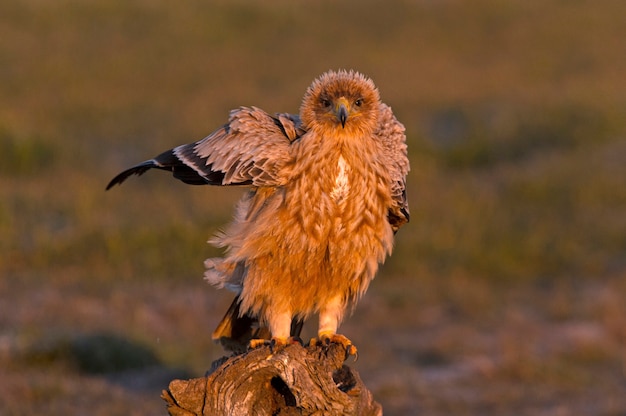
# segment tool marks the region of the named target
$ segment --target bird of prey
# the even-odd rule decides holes
[[[174,177],[188,184],[229,186],[245,185],[250,188],[238,204],[233,222],[209,242],[225,249],[224,257],[205,260],[205,280],[218,287],[225,287],[237,292],[233,303],[213,334],[226,347],[234,350],[243,344],[254,347],[264,343],[281,346],[298,339],[303,320],[319,313],[318,343],[341,343],[349,354],[357,350],[346,337],[336,332],[349,305],[354,305],[367,289],[379,266],[392,251],[394,233],[410,219],[404,184],[409,168],[404,127],[395,117],[390,107],[381,102],[378,91],[371,79],[355,71],[327,71],[314,81],[306,91],[298,115],[283,113],[271,115],[257,107],[241,107],[231,112],[227,123],[201,141],[176,147],[120,173],[108,183],[107,190],[134,174],[140,175],[152,168],[171,171]]]

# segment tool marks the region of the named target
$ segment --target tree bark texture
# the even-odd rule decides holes
[[[357,372],[344,365],[346,351],[341,345],[332,344],[328,346],[312,346],[290,345],[272,352],[269,347],[257,348],[244,354],[218,360],[213,363],[213,368],[206,377],[187,380],[172,380],[168,389],[163,391],[162,398],[166,401],[169,414],[173,416],[210,415],[369,415],[382,415],[382,409],[362,382]]]

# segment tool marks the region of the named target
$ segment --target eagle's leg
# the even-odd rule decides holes
[[[317,340],[312,340],[312,343],[327,345],[331,343],[341,344],[346,351],[346,356],[353,355],[357,356],[357,349],[347,337],[336,333],[345,308],[345,304],[339,296],[333,298],[320,310],[319,317],[319,321],[318,336]]]

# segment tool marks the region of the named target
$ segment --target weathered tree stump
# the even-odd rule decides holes
[[[225,357],[213,363],[213,369],[206,377],[187,380],[173,380],[161,396],[167,403],[168,413],[173,416],[215,415],[382,415],[382,409],[362,382],[357,372],[344,365],[346,351],[339,345],[332,344],[328,346],[310,346],[290,345],[272,353],[268,346],[229,358]]]

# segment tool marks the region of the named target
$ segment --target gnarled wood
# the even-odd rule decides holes
[[[330,346],[310,346],[290,345],[272,353],[269,347],[259,348],[244,354],[216,361],[212,372],[205,377],[188,380],[173,380],[168,389],[163,391],[162,397],[167,403],[169,413],[173,416],[218,415],[382,415],[382,409],[361,381],[357,372],[344,365],[345,351],[340,345],[331,344]]]

